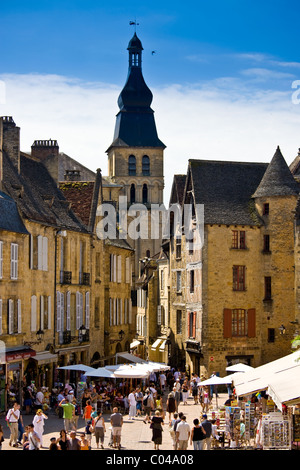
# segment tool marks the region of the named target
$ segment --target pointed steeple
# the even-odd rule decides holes
[[[154,117],[154,113],[151,107],[153,96],[151,91],[146,84],[142,72],[142,43],[135,33],[130,41],[127,48],[129,55],[129,66],[127,79],[118,99],[119,113],[117,114],[113,142],[110,147],[122,146],[139,147],[156,147],[165,148],[165,146],[159,139],[157,133]]]
[[[280,196],[299,195],[299,186],[295,180],[278,146],[274,155],[260,183],[253,196],[255,198],[259,197]]]

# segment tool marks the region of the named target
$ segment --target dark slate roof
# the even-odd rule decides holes
[[[253,196],[254,197],[286,196],[295,195],[299,195],[299,185],[295,180],[281,152],[279,147],[277,147],[276,151],[260,183]]]
[[[4,191],[13,198],[16,203],[21,216],[32,221],[43,224],[78,231],[86,232],[85,228],[81,222],[69,207],[69,203],[61,192],[45,167],[42,163],[25,154],[21,154],[20,159],[20,175],[5,152],[3,154],[3,173]]]
[[[186,181],[186,175],[176,174],[178,175],[174,175],[173,180],[172,188],[171,191],[170,204],[172,204],[179,203],[181,206],[183,199]]]
[[[140,55],[140,61],[134,65],[129,60],[129,68],[126,82],[118,98],[119,113],[117,114],[113,142],[110,147],[122,147],[126,146],[133,147],[154,147],[165,148],[164,144],[158,137],[154,116],[154,112],[151,108],[153,96],[151,91],[145,82],[142,72],[141,62],[142,44],[135,34],[128,46],[129,53],[136,52]]]
[[[0,191],[0,230],[9,231],[24,234],[29,234],[22,220],[18,211],[17,206],[13,199],[4,193]]]
[[[259,225],[262,223],[255,209],[252,196],[259,184],[269,164],[261,163],[251,163],[201,160],[189,160],[189,165],[188,174],[194,192],[196,204],[204,204],[204,216],[206,224],[245,225]]]

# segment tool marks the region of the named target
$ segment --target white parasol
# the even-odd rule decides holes
[[[236,364],[226,367],[226,370],[232,372],[247,372],[254,369],[250,366],[242,363],[237,363],[239,364]]]
[[[69,365],[60,367],[57,368],[60,370],[66,370],[81,371],[85,372],[89,371],[93,371],[97,370],[93,368],[93,367],[82,364],[77,364],[73,365]]]

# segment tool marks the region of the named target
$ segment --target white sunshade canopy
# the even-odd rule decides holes
[[[114,377],[117,378],[147,378],[150,374],[150,373],[149,369],[147,369],[139,365],[124,365],[114,370]]]
[[[250,366],[242,363],[237,363],[239,364],[236,364],[226,367],[226,370],[230,372],[247,372],[254,369]]]
[[[214,385],[229,384],[232,382],[232,377],[229,376],[225,377],[213,376],[208,379],[198,383],[198,386]]]
[[[100,367],[100,368],[92,370],[87,371],[85,374],[87,376],[94,377],[111,378],[115,378],[113,371],[111,371],[104,367]]]
[[[279,387],[279,384],[285,382],[288,387],[292,389],[294,380],[300,373],[300,361],[298,361],[300,355],[300,351],[297,351],[289,355],[266,364],[258,367],[248,372],[234,374],[233,380],[237,396],[245,396],[259,391],[266,390],[274,383]]]
[[[77,364],[75,365],[70,365],[59,367],[58,366],[59,371],[60,369],[65,370],[81,371],[84,372],[90,371],[94,371],[97,370],[93,368],[93,367],[82,364]]]

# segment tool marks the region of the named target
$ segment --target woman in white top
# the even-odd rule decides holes
[[[44,424],[44,420],[49,418],[43,413],[44,412],[40,409],[38,409],[35,416],[33,420],[34,430],[38,437],[40,441],[40,445],[42,448],[43,443],[42,438],[43,440]]]
[[[97,416],[95,419],[94,423],[94,427],[96,442],[97,448],[99,448],[99,441],[101,441],[101,449],[103,449],[104,438],[104,434],[106,430],[105,427],[105,422],[103,417],[101,411],[99,411],[97,412]]]

